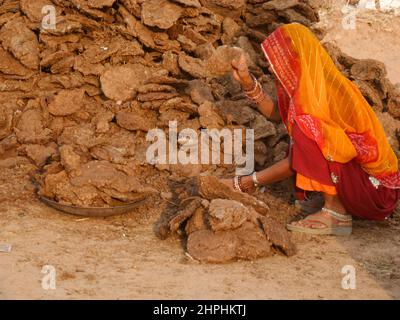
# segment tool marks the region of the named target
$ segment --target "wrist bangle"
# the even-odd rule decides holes
[[[240,180],[241,182],[241,177],[237,176],[235,176],[234,179],[234,186],[235,190],[242,192],[243,192],[242,188],[241,187]]]
[[[247,94],[245,95],[250,95],[255,93],[258,87],[259,83],[258,81],[253,74],[250,73],[251,78],[252,78],[254,83],[254,87],[250,90],[245,90],[243,91]]]
[[[263,91],[261,95],[260,93],[260,95],[257,99],[253,99],[255,103],[256,102],[258,104],[265,100],[266,98],[266,96],[264,92]]]
[[[259,92],[254,95],[250,95],[246,94],[247,98],[248,98],[258,104],[266,98],[266,95],[261,85],[262,84],[258,84],[258,86]]]
[[[255,188],[258,188],[260,186],[259,182],[257,178],[256,172],[253,172],[252,177],[253,183]]]
[[[253,95],[247,95],[248,98],[254,101],[258,101],[260,98],[261,97],[263,96],[264,92],[261,86],[262,85],[258,83],[257,89],[260,91]]]

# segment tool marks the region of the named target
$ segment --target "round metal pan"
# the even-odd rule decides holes
[[[145,197],[141,198],[134,202],[115,206],[111,207],[79,207],[71,205],[62,204],[55,201],[42,196],[38,194],[39,199],[45,204],[53,208],[63,212],[75,215],[89,217],[105,217],[123,214],[131,211],[141,205],[144,201]]]

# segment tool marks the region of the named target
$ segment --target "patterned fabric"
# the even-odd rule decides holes
[[[299,85],[300,79],[299,75],[300,67],[297,54],[293,51],[290,45],[290,38],[289,40],[280,29],[273,33],[267,38],[267,46],[265,41],[263,44],[262,48],[269,61],[275,61],[271,66],[276,74],[279,74],[279,79],[281,83],[290,97],[294,95]]]
[[[343,164],[336,162],[330,162],[325,159],[317,143],[306,136],[296,123],[292,126],[292,134],[294,141],[292,153],[292,167],[296,172],[297,186],[305,190],[319,190],[325,193],[332,191],[331,187],[333,187],[345,208],[347,213],[362,218],[373,220],[382,220],[390,216],[396,208],[400,198],[400,189],[387,188],[379,181],[366,173],[355,159],[347,163]],[[304,199],[304,190],[302,194],[297,189],[296,196],[302,196],[297,199]],[[302,180],[302,176],[308,178],[308,180]]]
[[[399,185],[400,187],[400,172],[395,172],[397,173],[389,174],[383,174],[375,176],[375,178],[379,180],[380,182],[381,183],[388,188],[398,188]]]
[[[347,133],[357,152],[356,160],[361,163],[367,163],[375,161],[378,159],[378,145],[375,139],[367,133],[362,134],[354,133]]]
[[[282,118],[287,127],[290,135],[292,127],[295,121],[304,133],[316,142],[327,160],[344,164],[354,160],[358,162],[366,173],[376,178],[384,185],[390,188],[400,188],[400,175],[398,169],[398,160],[389,143],[382,126],[373,110],[356,86],[339,71],[330,57],[319,41],[308,28],[300,24],[295,23],[282,26],[269,36],[262,44],[262,48],[278,80],[277,84],[278,102]]]
[[[323,138],[322,134],[321,123],[315,118],[310,115],[301,115],[296,117],[296,122],[302,130],[306,135],[308,137],[315,141],[322,149],[323,143]]]

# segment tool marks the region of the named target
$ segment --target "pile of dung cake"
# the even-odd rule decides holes
[[[185,188],[171,187],[171,182],[183,184],[191,177],[227,177],[235,174],[235,165],[191,164],[150,164],[145,155],[151,142],[146,140],[147,133],[155,127],[167,131],[171,121],[176,121],[179,129],[191,128],[198,132],[202,129],[242,129],[251,128],[255,130],[255,167],[259,169],[286,157],[287,135],[283,125],[270,122],[256,110],[256,106],[244,96],[240,86],[231,76],[231,60],[244,52],[252,72],[273,97],[274,83],[259,44],[280,24],[299,22],[311,27],[321,38],[324,32],[313,27],[318,20],[317,8],[308,1],[288,0],[75,0],[0,0],[0,167],[11,167],[27,161],[35,168],[34,177],[41,195],[61,203],[85,207],[108,207],[160,195],[168,202],[173,202],[169,196],[179,190],[185,196]],[[223,261],[269,256],[273,247],[287,253],[293,252],[279,216],[279,207],[267,211],[254,204],[255,197],[238,198],[230,193],[212,197],[200,192],[194,196],[195,200],[179,195],[173,210],[165,210],[157,232],[162,238],[178,230],[187,238],[191,254],[201,261],[216,261],[208,254],[216,235],[234,233],[236,246]],[[385,68],[380,62],[352,59],[328,43],[327,47],[342,71],[354,81],[380,116],[394,149],[399,153],[398,133],[400,113],[400,89],[387,81]],[[244,241],[240,231],[253,233],[255,243],[265,245],[263,250],[251,249],[251,241]],[[194,230],[188,220],[206,216],[205,229]],[[216,219],[231,219],[229,212],[239,212],[240,221],[222,221],[220,226]],[[209,244],[205,249],[200,245],[206,237]],[[220,208],[230,208],[226,216]],[[263,199],[271,206],[272,199]],[[251,208],[242,208],[251,201]]]
[[[296,248],[285,226],[287,219],[295,213],[295,208],[284,201],[266,193],[257,193],[253,195],[236,192],[225,186],[216,176],[201,176],[187,179],[183,182],[174,181],[170,182],[172,193],[169,203],[155,226],[156,235],[162,239],[176,235],[183,236],[187,255],[194,260],[209,263],[223,263],[238,260],[252,260],[270,256],[276,253],[284,254],[290,256],[295,254]]]
[[[274,26],[301,18],[309,25],[316,20],[316,15],[308,4],[296,1],[287,2],[286,8],[280,1],[263,2],[258,1],[138,0],[106,0],[102,1],[80,0],[64,1],[58,0],[18,1],[2,0],[0,6],[0,157],[27,158],[38,170],[35,175],[41,194],[62,203],[88,207],[99,207],[134,201],[157,192],[168,190],[167,183],[170,177],[188,177],[206,173],[210,174],[227,175],[235,169],[232,165],[150,165],[146,159],[146,151],[150,143],[146,141],[146,133],[153,128],[167,129],[170,121],[177,121],[178,129],[191,128],[198,131],[203,128],[254,128],[256,136],[257,164],[261,166],[282,156],[285,145],[285,134],[283,128],[266,120],[243,95],[239,84],[232,80],[230,62],[244,51],[252,70],[272,92],[273,84],[270,75],[263,76],[265,65],[257,42],[272,30],[271,17],[275,19]],[[269,29],[258,26],[264,33],[257,30],[255,16],[268,18]],[[46,26],[52,15],[55,23],[53,29]],[[298,12],[296,19],[291,13]],[[18,162],[7,161],[4,165]]]

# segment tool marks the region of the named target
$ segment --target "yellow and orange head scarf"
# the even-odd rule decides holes
[[[342,163],[348,162],[355,158],[367,173],[377,178],[387,187],[396,188],[400,187],[400,174],[398,170],[398,160],[388,141],[383,128],[373,110],[356,86],[339,71],[328,54],[314,34],[306,27],[300,24],[295,23],[282,26],[269,36],[262,44],[262,48],[279,81],[277,86],[279,105],[282,117],[290,132],[291,124],[295,121],[307,136],[317,142],[326,160]]]

